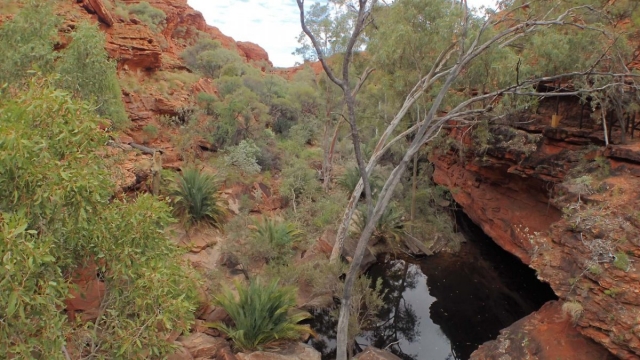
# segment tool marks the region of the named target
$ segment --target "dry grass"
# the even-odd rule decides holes
[[[562,310],[565,315],[569,315],[571,318],[573,324],[575,325],[582,315],[584,310],[582,305],[579,302],[575,301],[567,301],[569,302],[565,302],[562,306]]]

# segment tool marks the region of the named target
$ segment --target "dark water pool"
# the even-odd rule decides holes
[[[385,304],[380,314],[381,322],[358,338],[355,353],[370,345],[388,349],[403,359],[423,360],[466,360],[479,345],[496,337],[500,330],[541,307],[546,302],[556,298],[549,286],[536,279],[535,272],[498,246],[461,212],[457,217],[460,230],[467,240],[457,254],[441,253],[421,259],[396,258],[386,255],[367,272],[374,282],[380,277],[387,292],[384,298]],[[335,323],[326,312],[318,312],[311,325],[320,335],[315,339],[311,339],[310,344],[323,353],[323,359],[335,359]]]

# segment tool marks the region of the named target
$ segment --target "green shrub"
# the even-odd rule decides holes
[[[272,125],[274,133],[278,134],[287,135],[292,126],[297,123],[299,116],[299,110],[291,100],[287,99],[277,98],[272,101],[269,111],[269,113],[272,117],[273,125]]]
[[[228,153],[225,157],[225,161],[226,165],[237,167],[247,174],[252,174],[259,173],[261,169],[257,162],[257,157],[260,153],[260,148],[257,147],[253,141],[247,140],[243,140],[236,146],[229,148]]]
[[[377,314],[379,314],[385,305],[384,298],[386,292],[382,286],[382,278],[379,278],[374,284],[369,277],[362,275],[357,278],[354,284],[350,307],[348,329],[348,347],[353,348],[356,337],[365,330],[370,328],[380,321]],[[338,284],[337,294],[342,294],[344,291],[344,282],[339,281]],[[339,308],[334,310],[331,314],[336,321],[339,317]]]
[[[219,49],[221,46],[220,42],[211,39],[207,37],[202,37],[197,40],[195,44],[187,48],[182,52],[181,56],[184,61],[186,65],[190,70],[195,72],[198,71],[198,55],[204,52],[209,51],[213,51]]]
[[[158,135],[158,129],[155,125],[151,124],[147,124],[142,129],[145,136],[145,142],[147,142],[152,141],[156,139]]]
[[[149,2],[143,1],[139,3],[128,6],[129,13],[134,15],[140,20],[146,24],[153,32],[159,32],[163,30],[165,26],[166,14],[165,12],[150,5]]]
[[[57,39],[57,28],[61,22],[61,17],[51,15],[54,13],[50,1],[30,1],[12,20],[4,22],[0,28],[0,50],[3,54],[0,63],[0,86],[6,83],[13,84],[24,81],[32,76],[26,71],[35,70],[47,76],[52,72],[57,54],[54,50],[54,44]]]
[[[339,295],[337,292],[341,285],[340,278],[348,271],[348,264],[341,261],[330,263],[324,259],[320,258],[297,264],[293,263],[271,263],[266,266],[264,270],[264,276],[268,279],[279,279],[279,283],[286,286],[308,286],[311,291],[311,298],[318,296],[330,294],[335,295]],[[306,304],[306,306],[314,307],[314,304]]]
[[[562,306],[562,309],[563,313],[569,315],[571,318],[573,324],[575,325],[582,315],[584,310],[582,305],[579,302],[575,301],[567,301],[569,302],[565,302]]]
[[[279,287],[278,282],[274,281],[268,284],[262,284],[259,280],[251,282],[247,287],[236,283],[238,295],[237,300],[231,289],[225,289],[221,295],[215,297],[214,303],[224,308],[233,320],[233,326],[229,326],[219,323],[211,325],[231,338],[237,348],[247,351],[260,350],[276,342],[286,340],[299,340],[303,334],[311,334],[312,330],[308,326],[299,324],[303,320],[308,319],[310,315],[303,312],[292,313],[296,305],[296,289],[287,287],[283,288]]]
[[[194,168],[184,169],[181,175],[177,176],[174,181],[173,187],[170,193],[171,196],[175,214],[183,220],[188,225],[199,223],[207,224],[221,229],[227,212],[223,205],[218,193],[217,182],[215,176],[204,173]]]
[[[245,66],[242,62],[238,61],[235,61],[238,59],[234,59],[234,60],[224,65],[220,70],[220,76],[236,77],[240,77],[244,75],[245,73]]]
[[[0,253],[5,254],[0,262],[3,270],[0,274],[0,315],[3,320],[0,324],[0,352],[6,355],[15,354],[29,358],[37,354],[38,358],[56,359],[61,357],[60,349],[66,343],[61,333],[69,331],[65,315],[58,310],[64,307],[62,301],[68,294],[67,284],[62,280],[61,270],[56,263],[55,252],[55,241],[50,236],[40,237],[32,230],[27,230],[28,222],[22,215],[0,214]],[[38,321],[33,321],[36,316]]]
[[[614,298],[621,292],[621,290],[616,288],[612,288],[610,289],[604,290],[604,294]]]
[[[101,358],[141,358],[153,354],[160,359],[172,350],[173,344],[165,340],[164,330],[186,331],[192,319],[196,297],[194,280],[182,267],[178,249],[166,235],[165,229],[172,220],[168,205],[150,196],[143,195],[126,202],[114,200],[112,174],[100,151],[107,139],[103,131],[98,130],[99,119],[95,114],[91,105],[73,100],[69,94],[53,88],[52,81],[35,78],[28,85],[28,89],[9,98],[0,93],[0,192],[9,196],[0,197],[0,249],[2,253],[0,279],[0,354],[13,354],[12,358],[62,359],[61,346],[66,342],[73,342],[77,350],[90,352]],[[78,328],[70,327],[64,319],[61,302],[68,296],[68,276],[77,268],[96,260],[104,276],[105,296],[98,318]]]
[[[312,145],[315,139],[320,132],[321,127],[317,118],[313,117],[303,117],[301,120],[289,128],[289,133],[288,135],[292,140],[301,144],[307,144]]]
[[[204,112],[206,114],[210,116],[216,115],[215,114],[214,105],[218,99],[215,95],[203,92],[199,92],[197,96],[198,103],[201,108]]]
[[[298,107],[302,113],[313,117],[318,116],[319,111],[320,107],[320,101],[319,92],[311,86],[301,83],[293,83],[291,86],[290,93],[295,97],[295,101]]]
[[[619,252],[615,254],[615,259],[613,263],[615,267],[619,269],[624,271],[628,271],[629,269],[630,263],[629,258],[627,254],[623,252]]]
[[[287,200],[300,202],[304,199],[313,199],[320,191],[320,185],[315,171],[308,166],[306,162],[298,159],[290,159],[288,165],[282,170],[282,176],[281,195]]]
[[[252,241],[251,245],[259,250],[259,256],[265,258],[269,261],[284,262],[293,252],[293,245],[301,240],[302,232],[296,228],[294,224],[284,221],[280,223],[266,217],[260,222],[255,223],[256,229],[251,235]]]
[[[257,163],[261,168],[261,171],[281,171],[281,158],[274,141],[273,137],[273,133],[269,129],[265,129],[264,136],[260,138],[260,140],[257,145],[260,149],[260,151],[257,155],[256,159]]]
[[[589,272],[594,275],[598,275],[602,274],[603,270],[603,268],[598,264],[593,264],[595,265],[591,265],[588,269]]]
[[[168,115],[164,114],[166,115],[162,115],[158,118],[158,122],[162,125],[168,127],[176,127],[180,125],[181,125],[179,120],[177,116],[172,116]]]
[[[349,199],[339,192],[336,192],[328,196],[322,197],[314,206],[316,214],[311,219],[311,223],[317,230],[321,231],[332,225],[335,225],[341,217],[347,202]]]
[[[113,13],[116,17],[121,18],[125,21],[129,21],[130,19],[130,12],[122,2],[118,0],[116,0],[115,5],[113,9]],[[105,4],[109,4],[108,2]]]
[[[351,167],[346,170],[345,173],[340,176],[337,180],[337,184],[344,190],[348,193],[353,193],[357,185],[361,178],[359,170],[357,167]]]
[[[96,26],[86,23],[81,23],[72,35],[73,40],[67,49],[62,54],[58,64],[58,70],[60,74],[59,85],[63,88],[73,93],[80,99],[91,102],[96,105],[96,113],[112,120],[116,128],[127,127],[128,119],[121,97],[121,91],[116,72],[116,63],[110,59],[105,49],[105,36]]]
[[[212,142],[222,148],[231,145],[237,145],[241,141],[261,133],[265,125],[260,121],[265,118],[266,110],[266,106],[260,102],[258,96],[240,84],[240,88],[236,89],[231,93],[227,93],[224,97],[222,101],[216,102],[213,106],[216,119],[216,128],[212,135]],[[229,79],[231,80],[239,78],[222,78],[219,80],[224,80]],[[220,88],[221,95],[227,91]],[[229,80],[228,85],[234,82]]]
[[[224,76],[214,82],[218,90],[221,97],[224,98],[234,93],[240,89],[243,88],[243,84],[242,80],[238,77],[232,77]]]
[[[239,55],[235,51],[222,48],[219,42],[204,38],[201,38],[192,46],[185,49],[181,56],[190,70],[200,73],[205,76],[214,79],[219,77],[223,68],[230,64],[241,64],[242,60]],[[231,69],[229,69],[230,75],[237,76]]]
[[[360,180],[360,173],[358,167],[351,167],[346,170],[345,173],[338,178],[337,183],[340,187],[350,194],[354,191],[357,185]],[[369,177],[370,186],[373,194],[377,193],[382,186],[380,177],[376,176],[375,174],[371,174]]]

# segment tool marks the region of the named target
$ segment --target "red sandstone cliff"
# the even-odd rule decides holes
[[[166,57],[169,63],[176,61],[188,40],[194,40],[200,31],[207,34],[213,39],[218,40],[225,48],[234,49],[247,61],[262,62],[272,66],[266,51],[259,46],[249,42],[237,42],[232,38],[223,34],[218,28],[208,25],[201,13],[193,9],[187,4],[187,0],[152,0],[148,1],[152,6],[163,11],[166,15],[165,26],[160,34],[153,34],[147,27],[134,17],[130,19],[124,19],[113,14],[109,9],[111,2],[107,0],[78,0],[79,5],[92,14],[95,21],[100,21],[103,25],[103,29],[108,36],[108,48],[112,57],[117,60],[120,66],[128,65],[130,69],[143,69],[152,70],[159,69],[164,65],[162,57]],[[139,3],[139,0],[121,0],[126,5]]]
[[[202,14],[189,6],[186,0],[149,0],[150,5],[163,11],[166,15],[161,31],[156,33],[134,15],[123,14],[123,5],[128,6],[141,2],[137,0],[121,0],[119,9],[113,0],[77,0],[59,3],[56,12],[65,19],[60,47],[64,47],[69,39],[64,34],[72,30],[78,22],[89,21],[97,23],[106,36],[106,48],[110,56],[116,61],[123,91],[123,100],[132,125],[123,136],[115,140],[126,146],[130,142],[149,142],[149,146],[162,149],[164,167],[174,167],[181,162],[181,152],[176,149],[171,138],[177,135],[177,130],[160,125],[161,116],[175,116],[195,105],[196,95],[201,92],[213,94],[217,92],[210,79],[199,78],[188,70],[179,55],[203,35],[220,42],[222,46],[235,51],[247,62],[265,71],[272,66],[266,51],[259,46],[249,42],[237,42],[232,38],[223,34],[219,29],[206,23]],[[125,177],[121,184],[124,189],[135,189],[146,177],[133,171],[137,166],[131,165],[124,169]],[[162,129],[157,138],[150,140],[145,138],[143,130],[148,124]],[[197,151],[215,151],[204,139],[196,139],[192,147]],[[135,163],[143,160],[131,157],[130,162]]]
[[[640,354],[640,270],[635,265],[640,253],[640,202],[640,144],[603,148],[602,133],[597,124],[591,124],[583,113],[584,127],[579,129],[580,107],[570,101],[562,101],[561,111],[567,116],[558,129],[549,128],[550,116],[549,105],[542,104],[538,115],[531,118],[532,122],[517,129],[505,126],[493,128],[489,147],[480,153],[469,139],[460,139],[461,132],[454,131],[450,134],[472,149],[461,156],[453,149],[431,157],[435,167],[434,179],[438,183],[447,186],[467,214],[504,249],[514,254],[537,271],[540,279],[549,283],[561,300],[579,304],[575,320],[576,329],[622,359],[639,359]],[[554,311],[547,309],[533,315],[505,330],[499,339],[482,346],[474,355],[474,359],[497,359],[506,352],[497,350],[515,346],[513,340],[528,338],[541,347],[554,346],[552,342],[562,338],[569,347],[571,329],[560,326],[550,326],[548,330],[553,336],[539,336],[532,330],[544,323],[559,322],[544,316],[561,316],[556,306]],[[587,175],[594,180],[591,188],[563,182],[573,170],[572,177]],[[521,348],[517,353],[533,353],[537,359],[553,359],[560,355]],[[618,253],[627,253],[630,265],[627,269],[612,263]],[[594,356],[570,357],[577,359],[601,359],[601,352],[593,350]],[[599,177],[605,178],[602,182],[596,181]],[[591,266],[598,261],[597,268]]]

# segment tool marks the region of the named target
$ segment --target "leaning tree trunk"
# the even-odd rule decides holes
[[[381,136],[373,152],[366,169],[369,175],[383,154],[389,147],[391,143],[399,140],[398,136],[388,144],[387,141],[411,107],[424,93],[428,89],[438,80],[447,75],[450,71],[444,71],[437,73],[448,59],[455,49],[455,43],[442,51],[434,63],[429,73],[418,81],[410,93],[406,97],[402,107],[398,111]],[[331,263],[335,262],[340,256],[347,234],[350,222],[354,214],[357,202],[361,195],[364,188],[362,178],[357,184],[351,196],[344,213],[337,232],[336,237],[330,258]]]
[[[337,360],[347,360],[348,335],[348,328],[350,305],[355,280],[359,274],[361,264],[367,247],[376,225],[390,202],[394,191],[407,168],[408,164],[417,153],[422,145],[437,128],[432,122],[451,85],[461,71],[464,61],[459,61],[448,74],[445,82],[434,100],[428,113],[420,126],[412,142],[399,164],[395,167],[381,191],[375,207],[369,214],[366,225],[359,238],[353,258],[346,276],[343,296],[341,302],[337,333]],[[366,170],[362,177],[366,176]],[[439,119],[438,123],[444,121]]]

